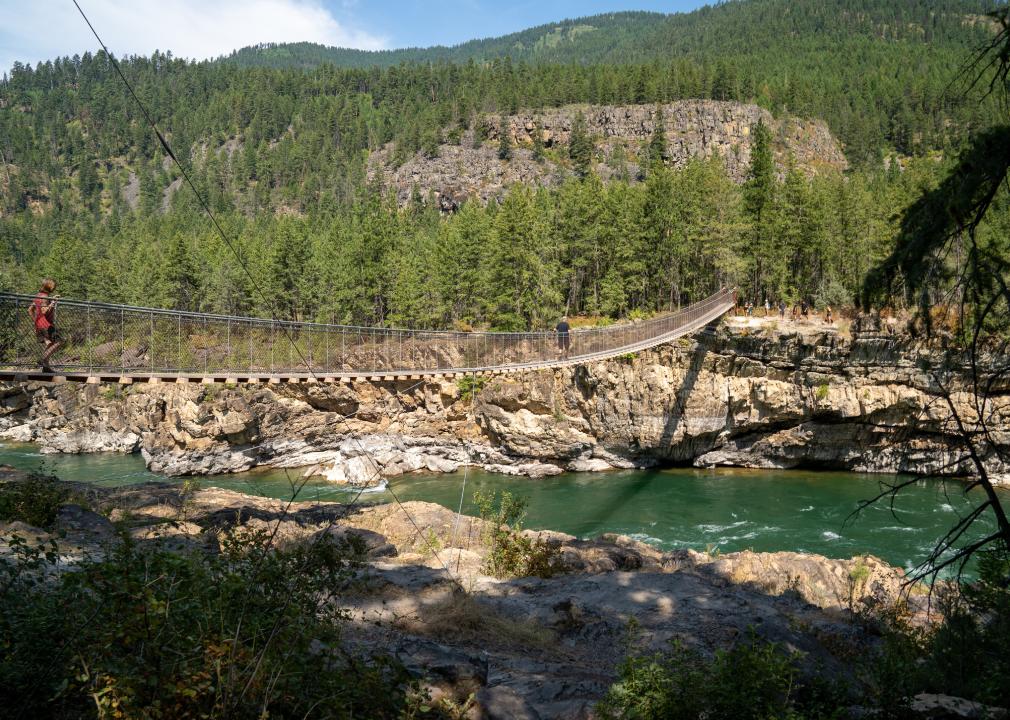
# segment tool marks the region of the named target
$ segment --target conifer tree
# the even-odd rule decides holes
[[[499,135],[498,156],[500,160],[509,161],[512,157],[512,145],[510,135],[510,126],[508,116],[503,113],[500,118],[499,129]]]
[[[773,288],[769,285],[770,277],[769,269],[772,264],[772,256],[776,254],[774,221],[777,186],[771,136],[770,132],[762,120],[752,128],[751,160],[744,190],[745,207],[750,217],[752,229],[750,235],[749,254],[751,258],[750,282],[751,300],[758,303],[769,297],[772,293],[781,288]]]
[[[569,156],[572,161],[577,174],[581,177],[587,176],[590,172],[594,147],[592,141],[589,137],[584,114],[581,110],[576,113],[573,123],[569,141]]]
[[[273,298],[273,306],[278,315],[294,321],[303,319],[307,308],[305,302],[310,275],[309,270],[310,246],[303,224],[297,220],[285,218],[279,224],[270,259],[269,273]]]
[[[543,134],[543,130],[539,122],[534,122],[533,137],[533,147],[532,156],[535,162],[542,162],[545,158],[545,146]]]
[[[164,290],[166,300],[170,307],[179,310],[195,311],[199,309],[200,273],[189,244],[182,234],[176,234],[171,241],[163,265]]]
[[[652,167],[664,165],[668,155],[667,142],[665,130],[665,118],[662,106],[657,105],[654,117],[654,127],[650,141],[649,148],[649,162]]]

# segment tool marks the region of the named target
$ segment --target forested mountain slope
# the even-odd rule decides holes
[[[784,109],[795,115],[824,118],[847,145],[850,158],[860,160],[878,153],[884,142],[906,153],[943,145],[948,139],[948,123],[960,126],[980,121],[975,104],[960,105],[948,88],[968,50],[977,46],[993,29],[985,15],[1004,0],[731,0],[686,14],[618,13],[561,21],[498,38],[471,41],[458,46],[373,52],[331,48],[308,44],[264,46],[240,50],[226,60],[245,66],[314,67],[326,61],[342,67],[391,67],[403,62],[491,62],[509,57],[512,64],[579,64],[588,70],[579,100],[601,104],[687,98],[753,100],[770,109]],[[632,82],[633,96],[619,93],[621,81],[593,66],[623,66],[619,73]],[[546,87],[544,104],[555,103]]]
[[[33,289],[42,275],[56,277],[65,295],[239,313],[282,314],[292,317],[371,324],[513,328],[543,327],[561,311],[612,317],[654,312],[697,297],[719,283],[735,283],[755,302],[806,299],[836,304],[849,298],[871,263],[889,253],[899,211],[942,173],[946,152],[971,128],[989,123],[987,106],[943,94],[974,46],[990,34],[981,1],[751,0],[635,25],[643,48],[660,46],[641,33],[668,33],[666,44],[684,53],[626,64],[598,54],[585,62],[496,59],[486,62],[416,62],[386,67],[249,68],[233,62],[187,62],[161,54],[122,61],[125,72],[238,249],[241,262],[216,233],[179,176],[103,53],[16,67],[0,85],[0,288]],[[519,117],[547,126],[569,104],[586,107],[628,107],[643,115],[622,174],[620,157],[588,127],[581,142],[544,143],[544,161],[564,170],[550,189],[503,185],[492,203],[465,203],[446,216],[425,195],[423,182],[369,179],[370,158],[392,174],[478,143],[502,168],[519,168],[518,146],[535,135]],[[669,124],[665,138],[648,119],[657,108],[712,101],[764,113],[760,140],[721,143],[719,152],[673,152],[695,129]],[[798,127],[830,128],[848,155],[814,175],[790,166],[777,127],[791,122],[799,110]],[[883,153],[911,156],[884,163]]]

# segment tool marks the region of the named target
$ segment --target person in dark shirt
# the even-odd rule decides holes
[[[557,340],[561,358],[564,360],[568,359],[571,338],[570,333],[570,327],[567,321],[567,316],[566,314],[556,326],[555,330],[557,334]]]

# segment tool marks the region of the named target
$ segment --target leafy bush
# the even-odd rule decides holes
[[[849,306],[853,304],[853,294],[839,281],[833,277],[823,281],[818,289],[814,300],[816,307],[822,308],[831,306],[837,310],[844,306]]]
[[[943,598],[944,622],[929,635],[925,647],[925,658],[919,665],[911,692],[925,691],[946,693],[1001,707],[1010,707],[1010,655],[1007,650],[1010,645],[1010,554],[1000,548],[978,553],[978,578],[977,582],[961,584],[960,592]]]
[[[385,657],[358,659],[340,649],[340,629],[344,614],[332,601],[332,593],[349,582],[355,563],[348,548],[326,540],[283,551],[272,548],[266,534],[232,534],[224,540],[221,554],[180,554],[141,548],[125,537],[105,560],[83,562],[75,571],[44,579],[55,561],[44,548],[30,548],[22,541],[15,541],[16,554],[0,561],[0,635],[0,706],[26,717],[209,718],[397,717],[405,702],[406,677],[401,667]]]
[[[56,520],[57,512],[61,504],[80,498],[74,498],[71,488],[54,477],[41,471],[28,474],[25,479],[0,484],[0,522],[20,521],[39,528],[51,529]]]
[[[480,392],[487,383],[487,378],[483,376],[478,376],[464,375],[457,380],[457,385],[461,394],[461,399],[465,402],[470,402],[476,394]]]
[[[900,603],[877,611],[872,619],[884,638],[879,650],[868,657],[868,678],[872,704],[881,710],[885,717],[901,717],[905,714],[909,698],[923,692],[947,694],[994,706],[1007,707],[1010,703],[1010,685],[1006,681],[1010,668],[1010,657],[1005,650],[1010,644],[1010,559],[1004,549],[986,550],[978,554],[978,580],[934,589],[935,599],[939,601],[943,622],[931,627],[914,623],[906,607]]]
[[[700,718],[746,720],[762,720],[768,718],[826,718],[835,716],[835,709],[845,705],[841,688],[817,679],[801,680],[797,668],[798,653],[785,654],[777,644],[763,641],[751,633],[745,640],[709,659],[676,641],[668,652],[645,655],[630,652],[619,668],[619,678],[597,708],[602,718],[648,720],[696,720]]]
[[[558,549],[539,537],[531,538],[522,533],[522,523],[526,514],[527,500],[512,495],[509,491],[496,492],[488,494],[478,491],[473,494],[480,518],[485,521],[482,540],[489,551],[484,563],[484,573],[500,578],[531,576],[550,577],[558,571]]]

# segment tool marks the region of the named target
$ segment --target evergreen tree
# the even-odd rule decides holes
[[[539,163],[545,159],[545,145],[543,135],[543,130],[539,122],[535,122],[533,130],[533,145],[532,156],[533,160]]]
[[[500,118],[499,127],[499,136],[498,155],[499,159],[507,161],[512,158],[512,144],[510,136],[511,131],[508,116],[502,114]]]
[[[654,167],[663,165],[667,159],[668,155],[668,148],[665,127],[665,118],[662,106],[657,106],[654,115],[654,126],[649,145],[649,164]]]
[[[165,302],[169,307],[179,310],[195,311],[200,309],[200,273],[190,245],[182,234],[176,234],[169,244],[168,252],[164,257],[163,271]]]
[[[576,172],[581,178],[587,176],[591,170],[594,147],[588,133],[585,117],[581,110],[575,115],[569,140],[569,157],[572,161]]]
[[[305,319],[308,308],[306,302],[308,289],[311,285],[311,274],[309,270],[310,244],[302,222],[298,220],[285,218],[278,224],[270,258],[269,275],[274,312],[280,317],[295,321]]]
[[[93,297],[92,292],[95,282],[95,261],[92,247],[78,237],[61,235],[52,244],[43,258],[38,276],[51,278],[56,281],[58,293],[71,298],[80,299],[88,299]],[[34,279],[33,284],[37,285],[38,281]]]
[[[750,300],[758,304],[783,289],[772,286],[771,269],[775,263],[773,258],[779,254],[780,244],[776,241],[775,224],[775,202],[778,184],[776,179],[771,134],[764,122],[760,121],[752,128],[751,159],[744,191],[745,206],[751,221],[750,246],[751,266],[749,274]]]
[[[549,234],[531,189],[523,185],[515,185],[507,194],[494,219],[493,249],[489,278],[488,297],[491,325],[497,329],[515,331],[545,327],[558,310],[558,294],[551,282],[551,264]]]

